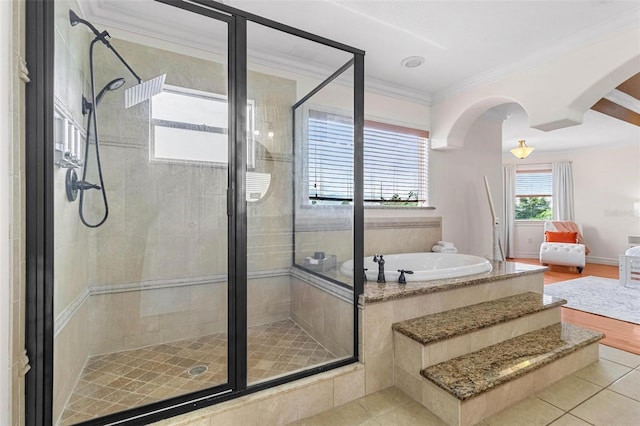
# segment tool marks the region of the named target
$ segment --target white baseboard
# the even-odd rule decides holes
[[[586,262],[589,263],[607,265],[617,266],[619,264],[618,259],[608,258],[602,257],[586,256]],[[514,256],[515,258],[530,259],[539,259],[539,252],[518,252],[516,251]]]
[[[540,258],[539,257],[539,252],[520,252],[516,251],[514,257],[517,258],[536,259]]]
[[[586,259],[587,263],[599,264],[606,265],[611,265],[616,266],[619,264],[618,259],[607,258],[601,257],[587,256]]]

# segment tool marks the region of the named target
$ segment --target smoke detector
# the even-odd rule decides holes
[[[404,58],[401,62],[401,63],[404,67],[411,68],[415,68],[420,66],[425,62],[425,58],[420,56],[409,56],[411,57]]]

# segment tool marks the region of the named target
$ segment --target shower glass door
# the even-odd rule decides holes
[[[47,233],[28,238],[47,268],[29,282],[28,293],[38,295],[28,333],[43,351],[36,351],[27,393],[30,404],[58,425],[153,421],[357,361],[358,280],[342,274],[340,266],[350,259],[362,259],[362,211],[357,154],[361,149],[363,82],[362,51],[215,2],[166,0],[125,2],[84,0],[30,1],[29,35],[40,34],[35,45],[48,73],[31,87],[53,99],[53,124],[30,96],[29,116],[37,116],[36,131],[52,137],[27,139],[38,155],[31,158],[30,173],[46,171],[43,187],[53,191],[40,197],[41,181],[28,179],[27,192],[37,193],[37,212],[27,212],[28,224],[44,222]],[[344,178],[339,203],[317,204],[308,189],[335,172]],[[318,155],[338,153],[338,170],[315,165]],[[332,128],[312,144],[313,119]],[[46,25],[33,29],[43,14]],[[53,91],[47,82],[53,71]]]
[[[308,162],[295,145],[293,107],[310,91],[320,85],[353,58],[353,54],[253,22],[247,22],[247,97],[251,106],[252,126],[247,129],[249,139],[245,181],[245,195],[247,206],[247,380],[250,385],[315,368],[353,355],[353,287],[336,289],[334,282],[324,279],[322,275],[336,278],[339,262],[353,257],[353,206],[344,204],[338,213],[321,208],[331,223],[337,213],[343,220],[341,230],[329,234],[321,218],[315,217],[307,233],[315,236],[314,243],[304,244],[303,259],[315,257],[316,277],[294,266],[299,235],[295,233],[300,210],[310,208],[306,194],[307,205],[298,205],[305,177],[300,171],[308,166]],[[326,108],[327,102],[345,113],[351,123],[353,114],[353,80],[346,79],[341,86],[333,85],[314,99]],[[344,160],[350,165],[353,161],[353,143],[346,144]],[[352,141],[352,132],[344,137]],[[352,187],[353,173],[349,182]]]
[[[126,28],[127,15],[115,16],[96,24],[100,32],[106,29],[113,35],[107,40],[126,62],[126,66],[103,42],[96,42],[90,27],[82,22],[70,25],[69,8],[77,12],[94,10],[75,1],[55,2],[55,96],[56,156],[54,202],[55,245],[54,298],[55,323],[53,419],[61,424],[73,424],[210,388],[229,389],[228,253],[229,121],[227,45],[228,20],[218,20],[210,13],[207,17],[163,4],[138,2],[138,6],[153,24],[153,38]],[[129,108],[125,108],[125,93],[141,89],[132,70],[144,81],[167,74],[162,92]],[[77,178],[75,199],[69,196],[69,175]],[[182,40],[176,36],[182,27],[195,29]],[[172,16],[170,21],[157,21],[157,16]],[[91,23],[92,15],[79,17]]]

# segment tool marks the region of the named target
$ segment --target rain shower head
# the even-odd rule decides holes
[[[162,74],[162,75],[140,83],[126,90],[125,95],[125,108],[129,108],[139,103],[149,99],[163,91],[163,87],[166,76],[166,74]]]

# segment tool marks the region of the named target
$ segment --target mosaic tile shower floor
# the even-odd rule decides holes
[[[90,357],[68,401],[60,421],[60,425],[69,425],[90,419],[225,383],[227,372],[227,347],[226,332],[196,338],[188,339],[131,350]],[[290,319],[248,328],[248,382],[253,383],[337,359],[336,357],[316,341],[294,322]],[[207,366],[207,371],[196,375],[190,374],[190,369],[198,366]]]

